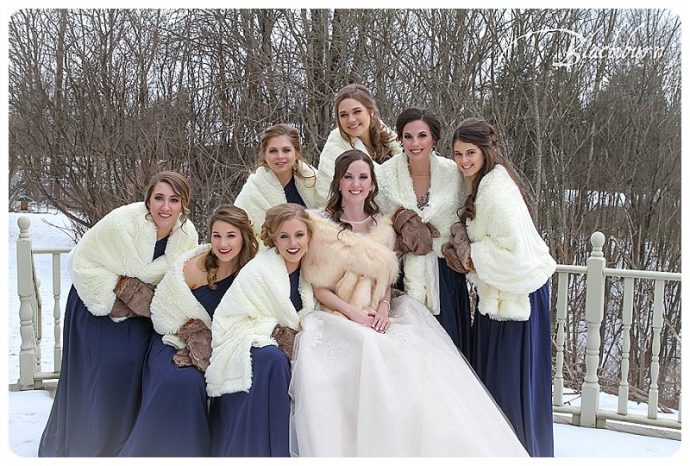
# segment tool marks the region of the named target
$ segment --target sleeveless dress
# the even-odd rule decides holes
[[[129,436],[138,414],[141,400],[142,372],[147,351],[152,337],[155,333],[150,318],[135,317],[116,323],[107,316],[95,316],[87,308],[72,285],[67,301],[64,321],[62,367],[51,412],[40,441],[38,455],[42,457],[63,456],[116,456]],[[165,254],[168,236],[156,242],[152,261]]]
[[[298,190],[296,185],[295,176],[293,176],[287,185],[283,188],[285,193],[286,199],[288,203],[294,203],[302,206],[307,207],[305,202],[301,196]]]
[[[284,352],[276,346],[268,346],[250,348],[252,371],[252,384],[249,392],[237,392],[211,398],[211,409],[210,413],[212,437],[211,456],[224,457],[254,457],[289,456],[289,434],[290,402],[288,391],[291,375],[290,361]],[[297,311],[303,307],[298,288],[300,269],[290,274],[290,300]]]
[[[141,408],[132,432],[119,456],[148,457],[154,456],[199,457],[210,456],[211,437],[208,414],[208,400],[204,374],[194,366],[178,367],[174,364],[173,359],[176,349],[164,343],[161,335],[156,334],[152,339],[147,356],[143,374],[143,387]],[[216,290],[210,289],[207,284],[190,291],[212,318],[215,310],[233,281],[235,273],[216,283]]]

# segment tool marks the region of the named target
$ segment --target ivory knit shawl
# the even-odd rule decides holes
[[[496,165],[480,182],[475,202],[475,218],[467,221],[467,231],[471,244],[471,257],[476,269],[467,276],[477,286],[479,299],[479,311],[496,320],[527,320],[530,315],[530,305],[528,295],[543,285],[555,271],[556,263],[550,255],[548,247],[542,239],[535,227],[518,187],[502,165]]]
[[[155,331],[163,336],[163,342],[179,349],[183,348],[187,345],[176,334],[183,325],[191,319],[199,319],[211,330],[211,318],[203,306],[195,297],[186,281],[184,274],[184,267],[187,262],[212,250],[210,244],[203,244],[181,255],[175,263],[172,269],[167,272],[157,287],[151,305],[151,318]],[[223,296],[217,309],[231,305]]]
[[[449,240],[450,227],[457,219],[457,211],[464,199],[462,195],[462,179],[455,163],[432,152],[430,159],[430,167],[431,179],[428,205],[423,209],[417,208],[417,201],[409,171],[407,153],[391,159],[378,167],[376,174],[379,186],[378,204],[384,213],[392,213],[400,207],[412,210],[418,214],[424,223],[430,223],[436,227],[440,233],[440,237],[433,240],[433,251],[424,256],[416,256],[410,253],[403,256],[404,283],[406,293],[429,308],[434,315],[440,314],[438,266],[437,257],[442,257],[441,245]]]
[[[178,219],[169,237],[164,255],[152,261],[157,234],[157,230],[154,222],[145,218],[148,212],[143,201],[115,208],[87,231],[70,253],[70,266],[73,284],[89,311],[96,316],[105,316],[111,312],[115,299],[114,288],[120,276],[135,277],[147,283],[157,285],[167,271],[181,254],[195,247],[198,241],[197,231],[189,219],[182,225]]]
[[[260,236],[261,228],[265,220],[266,211],[272,207],[287,202],[284,189],[274,172],[268,168],[261,166],[254,173],[250,174],[233,204],[245,210],[252,222],[254,232],[261,246]],[[308,208],[316,207],[316,177],[304,179],[294,175],[297,190]],[[299,170],[306,175],[315,175],[316,171],[312,166],[300,161]]]
[[[341,226],[314,211],[309,211],[313,230],[308,250],[302,261],[302,277],[314,287],[323,287],[331,290],[342,299],[362,310],[376,309],[380,300],[384,298],[387,289],[397,280],[399,263],[393,249],[395,234],[389,217],[381,216],[373,230],[367,234],[356,233],[349,230],[343,230]]]
[[[329,135],[320,155],[318,166],[318,170],[316,187],[317,193],[317,203],[316,207],[324,207],[329,197],[329,189],[334,175],[335,161],[342,153],[352,149],[356,149],[368,154],[368,150],[360,138],[353,138],[353,144],[344,139],[340,132],[339,128],[336,126]],[[402,149],[394,134],[389,128],[384,125],[387,132],[394,138],[387,144],[392,156],[398,155],[402,153]],[[374,161],[374,165],[378,167],[378,163]]]
[[[205,373],[208,396],[215,396],[242,391],[248,392],[252,384],[252,374],[250,348],[278,344],[271,335],[276,325],[287,326],[295,330],[300,329],[300,317],[314,308],[314,300],[311,286],[300,276],[299,289],[303,304],[302,310],[295,310],[290,299],[290,281],[284,260],[274,247],[261,252],[241,269],[222,300],[232,303],[215,311],[212,326],[212,353],[209,366]]]

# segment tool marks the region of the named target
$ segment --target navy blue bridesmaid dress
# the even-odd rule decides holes
[[[252,386],[248,392],[238,392],[211,398],[212,456],[223,457],[290,457],[289,445],[290,399],[288,393],[291,375],[290,361],[282,350],[274,346],[266,346],[261,348],[250,348],[252,368]],[[290,298],[296,310],[301,310],[302,304],[298,289],[299,270],[290,274],[291,294]]]
[[[531,311],[530,318],[526,321],[497,321],[475,311],[474,334],[474,344],[472,365],[479,378],[485,385],[512,425],[520,441],[532,457],[552,457],[554,453],[553,439],[551,349],[550,326],[550,291],[548,282],[529,296]]]
[[[95,316],[88,310],[74,287],[71,287],[65,309],[61,371],[50,415],[40,441],[38,455],[42,457],[64,456],[77,457],[116,456],[129,436],[139,410],[141,398],[142,372],[145,358],[154,330],[150,319],[141,317],[130,318],[118,323],[113,321],[107,316]],[[167,237],[156,242],[152,261],[164,254],[167,244]]]
[[[306,207],[306,205],[304,201],[299,193],[297,189],[295,179],[294,174],[289,183],[284,187],[284,191],[286,198],[286,202],[293,203]]]
[[[210,455],[211,437],[208,413],[208,400],[204,374],[195,367],[177,367],[172,360],[176,350],[172,347],[163,343],[161,335],[156,334],[152,339],[144,367],[142,401],[140,411],[132,431],[119,456],[144,457],[202,457]],[[192,293],[212,318],[215,310],[237,275],[233,274],[216,283],[216,289],[211,289],[206,285],[193,289]]]
[[[438,258],[440,313],[435,316],[441,325],[451,338],[456,347],[460,350],[468,361],[471,357],[472,347],[472,340],[471,317],[469,297],[465,275],[455,271],[447,265],[445,258]]]

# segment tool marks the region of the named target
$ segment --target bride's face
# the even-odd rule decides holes
[[[365,200],[373,188],[372,178],[369,166],[367,163],[361,160],[356,160],[349,165],[339,184],[339,189],[342,196],[343,205],[353,205],[364,204]]]

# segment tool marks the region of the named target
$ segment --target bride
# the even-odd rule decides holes
[[[296,342],[290,393],[293,400],[291,447],[293,455],[308,456],[528,456],[496,404],[430,311],[406,294],[391,299],[391,286],[398,276],[398,261],[393,249],[395,238],[390,219],[380,214],[374,199],[378,191],[371,159],[361,151],[351,150],[339,156],[335,164],[335,175],[330,186],[330,198],[323,213],[311,213],[313,233],[300,270],[305,280],[311,283],[321,308],[304,317]]]

